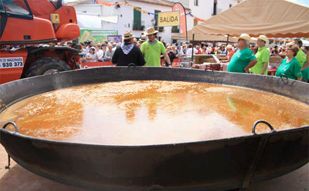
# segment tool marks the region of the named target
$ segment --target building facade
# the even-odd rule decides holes
[[[189,7],[191,11],[194,16],[203,19],[207,19],[211,17],[212,16],[219,14],[224,11],[232,7],[238,3],[242,2],[244,0],[188,0],[189,2]],[[198,23],[196,21],[195,22],[194,20],[192,24],[191,22],[188,27],[190,31],[191,28]]]
[[[111,0],[106,2],[115,3],[117,2],[121,4],[118,6],[108,6],[104,5],[96,4],[91,0],[73,5],[77,12],[79,24],[82,29],[88,28],[89,29],[94,29],[103,31],[107,31],[107,33],[115,34],[116,33],[120,35],[128,31],[132,31],[136,37],[140,37],[142,32],[149,27],[156,26],[156,15],[160,12],[171,11],[174,3],[166,0],[127,0],[130,6],[126,5],[122,5],[123,0]],[[171,42],[172,32],[178,33],[177,28],[167,27],[157,27],[157,30],[159,30],[158,36],[166,42]]]
[[[140,37],[142,32],[149,27],[156,26],[156,15],[160,12],[171,11],[172,7],[175,2],[180,2],[187,8],[187,12],[191,12],[192,16],[188,14],[187,17],[187,28],[189,32],[197,23],[197,21],[193,16],[194,16],[203,19],[207,19],[228,9],[243,1],[244,0],[154,0],[105,0],[105,2],[114,3],[118,2],[121,6],[108,6],[97,4],[96,5],[95,0],[79,0],[74,6],[77,12],[79,24],[82,29],[92,29],[99,30],[107,34],[120,35],[131,30],[136,37]],[[157,28],[159,31],[158,36],[168,43],[172,42],[173,36],[181,36],[176,28],[168,27]],[[124,1],[129,2],[130,6],[122,5]]]

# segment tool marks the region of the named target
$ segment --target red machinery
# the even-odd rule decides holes
[[[77,21],[75,9],[70,6],[62,5],[62,0],[0,0],[0,84],[25,77],[54,73],[56,72],[79,68],[79,50],[65,46],[54,46],[58,42],[62,42],[74,40],[78,38],[80,34],[80,30]]]

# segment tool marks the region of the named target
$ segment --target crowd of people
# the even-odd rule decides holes
[[[281,63],[278,67],[276,71],[275,75],[279,77],[285,77],[291,79],[298,80],[302,80],[309,83],[309,52],[308,47],[303,50],[302,43],[301,39],[296,39],[292,42],[288,43],[284,49],[282,46],[279,52],[277,46],[272,49],[267,48],[268,38],[264,35],[260,35],[257,39],[256,47],[250,47],[251,37],[247,34],[243,34],[239,37],[238,44],[238,49],[232,57],[228,65],[227,71],[231,72],[250,73],[261,75],[268,75],[268,68],[270,57],[271,55],[276,56],[276,55],[280,56],[284,58]]]
[[[275,75],[280,77],[284,77],[296,80],[302,80],[309,83],[309,52],[308,47],[303,48],[301,39],[296,39],[287,44],[280,46],[269,47],[269,39],[264,35],[260,35],[252,45],[252,38],[247,34],[241,34],[236,44],[232,44],[216,46],[212,46],[206,43],[191,44],[186,42],[179,44],[169,44],[162,42],[157,39],[157,31],[153,28],[148,28],[144,33],[142,37],[138,41],[129,31],[123,35],[123,43],[106,42],[94,45],[92,42],[87,42],[82,45],[83,62],[104,62],[108,61],[117,66],[128,66],[130,63],[138,66],[144,66],[157,67],[164,66],[171,67],[175,58],[186,57],[191,57],[200,54],[210,54],[225,55],[228,61],[227,72],[250,73],[261,75],[267,75],[271,56],[278,56],[283,58],[281,63],[276,70]]]
[[[191,57],[192,55],[205,54],[225,54],[230,59],[235,51],[235,47],[230,44],[226,46],[224,45],[216,47],[206,43],[199,43],[194,46],[191,44],[186,42],[170,44],[163,41],[162,42],[171,62],[172,63],[175,58],[184,57]],[[117,47],[120,47],[122,43],[109,42],[105,42],[96,44],[90,41],[85,41],[87,42],[82,43],[82,53],[81,53],[84,62],[90,62],[111,61],[111,57],[114,53]],[[141,48],[141,46],[145,41],[146,45],[148,41],[142,37],[140,40],[136,40],[136,38],[132,36],[132,42],[136,47]],[[160,43],[162,41],[156,40]],[[147,30],[146,32],[143,34],[147,34]],[[153,28],[151,30],[155,31]],[[165,55],[161,56],[161,58]]]
[[[111,61],[113,55],[116,47],[118,46],[120,46],[115,43],[108,43],[98,44],[94,45],[93,42],[85,42],[87,43],[82,43],[82,52],[81,54],[83,58],[82,60],[87,62],[110,61]]]

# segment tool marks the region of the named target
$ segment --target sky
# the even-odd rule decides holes
[[[290,0],[290,1],[300,4],[304,5],[308,7],[309,7],[309,0]]]

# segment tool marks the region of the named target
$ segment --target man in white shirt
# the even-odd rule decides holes
[[[95,47],[91,47],[89,51],[89,53],[87,53],[86,58],[86,62],[97,62],[98,58],[97,60],[96,50]]]
[[[192,44],[189,44],[189,45],[186,51],[186,55],[187,57],[191,57],[192,55],[192,51],[194,51],[193,54],[194,55],[198,52],[196,48],[194,48]]]
[[[114,53],[113,46],[110,44],[108,44],[107,49],[105,53],[104,60],[107,61],[111,61],[112,57]]]
[[[97,56],[98,61],[103,62],[104,61],[104,57],[106,52],[106,44],[101,44],[103,45],[98,46],[98,49],[96,54]]]

